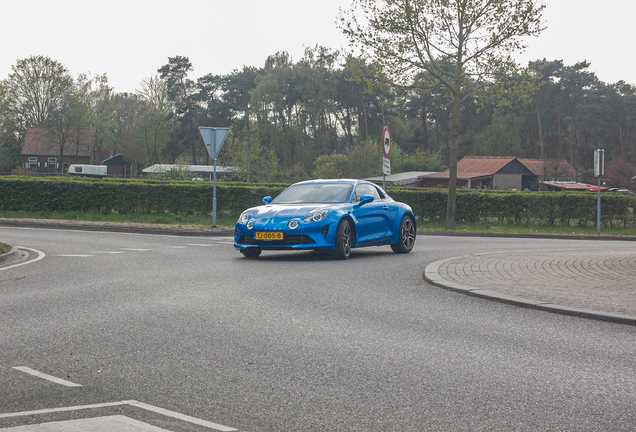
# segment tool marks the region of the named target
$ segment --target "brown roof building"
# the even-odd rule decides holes
[[[552,178],[551,173],[561,173],[568,178],[575,175],[575,171],[571,168],[567,162],[560,162],[544,161],[533,159],[519,159],[515,157],[465,157],[458,162],[457,169],[457,187],[471,189],[522,190],[526,188],[532,190],[537,189],[540,182],[547,178]],[[420,177],[423,187],[433,187],[448,188],[450,174],[450,170]]]
[[[61,163],[65,172],[70,164],[93,164],[96,151],[94,140],[95,130],[91,128],[79,128],[63,129],[60,134],[55,128],[36,128],[32,127],[27,130],[24,143],[21,152],[22,166],[28,170],[41,173],[59,171]],[[62,160],[60,160],[61,141],[64,145]]]

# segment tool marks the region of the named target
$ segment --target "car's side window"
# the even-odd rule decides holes
[[[353,202],[360,202],[361,197],[364,195],[369,195],[373,196],[376,201],[383,198],[377,188],[372,185],[366,184],[360,184],[356,189],[354,196]]]

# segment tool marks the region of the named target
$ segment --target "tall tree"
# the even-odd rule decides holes
[[[342,30],[361,50],[385,65],[386,70],[399,80],[411,80],[413,75],[422,71],[428,71],[436,81],[451,93],[450,149],[449,156],[450,174],[446,226],[449,230],[455,227],[457,166],[462,101],[479,90],[472,83],[480,82],[505,67],[512,68],[511,52],[524,48],[520,37],[540,34],[541,29],[540,18],[544,6],[536,4],[534,0],[354,0],[352,9],[341,16]],[[441,60],[451,61],[453,67],[449,71]]]
[[[18,60],[16,65],[12,66],[12,72],[1,84],[3,88],[1,104],[4,117],[12,118],[20,129],[25,131],[27,127],[36,126],[50,126],[53,122],[67,106],[69,94],[73,91],[73,79],[64,65],[45,56],[34,56],[26,59]]]
[[[179,126],[174,132],[174,138],[175,142],[182,150],[189,149],[191,153],[190,159],[193,164],[197,163],[197,144],[200,140],[198,136],[198,130],[195,126],[195,121],[197,113],[197,106],[193,97],[196,92],[196,82],[186,77],[194,68],[187,57],[177,56],[175,57],[169,57],[169,63],[158,69],[159,76],[166,81],[167,87],[167,95],[169,100],[173,105],[173,115],[179,121]]]

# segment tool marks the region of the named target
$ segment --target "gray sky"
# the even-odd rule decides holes
[[[172,57],[178,55],[188,57],[194,66],[193,79],[206,74],[226,74],[245,65],[262,67],[267,57],[279,51],[287,51],[295,61],[300,59],[306,47],[320,45],[334,49],[347,48],[347,41],[335,25],[339,7],[347,8],[350,0],[207,0],[148,1],[137,0],[98,2],[90,0],[0,0],[3,21],[0,27],[1,52],[0,57],[0,80],[7,77],[16,61],[34,55],[45,55],[65,65],[74,76],[80,73],[107,74],[111,85],[119,92],[134,91],[142,80],[151,76]],[[636,60],[630,50],[632,20],[636,15],[636,2],[632,0],[542,0],[548,4],[543,16],[548,27],[539,38],[528,39],[526,53],[516,56],[521,63],[543,58],[550,60],[561,59],[569,66],[584,59],[591,63],[590,69],[604,82],[613,83],[621,79],[636,85]]]

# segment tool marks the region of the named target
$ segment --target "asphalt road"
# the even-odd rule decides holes
[[[411,255],[396,255],[387,247],[356,250],[348,261],[334,261],[315,253],[264,253],[257,261],[243,258],[225,237],[193,237],[0,227],[0,240],[44,253],[42,260],[0,271],[0,428],[117,414],[171,431],[228,430],[250,431],[597,430],[636,430],[636,331],[634,327],[554,314],[474,298],[427,285],[421,277],[427,264],[446,258],[486,252],[572,250],[634,248],[629,242],[420,236]]]

